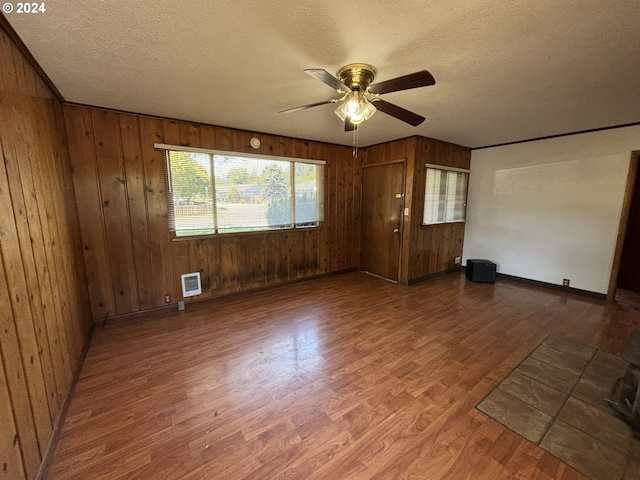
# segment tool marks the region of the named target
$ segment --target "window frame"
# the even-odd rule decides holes
[[[459,168],[427,163],[424,175],[425,184],[424,197],[422,203],[422,212],[421,227],[426,228],[436,226],[456,224],[462,224],[466,223],[466,216],[468,193],[470,173],[470,169]],[[455,220],[447,221],[446,219],[441,221],[425,223],[425,208],[427,192],[427,183],[428,171],[431,170],[437,170],[447,172],[453,172],[466,174],[466,183],[464,188],[463,211],[463,220]],[[447,204],[445,199],[445,210]]]
[[[324,224],[326,199],[325,195],[326,167],[326,161],[320,160],[249,153],[181,146],[156,143],[154,148],[162,151],[163,157],[167,207],[168,229],[172,241],[183,241],[225,236],[256,235],[274,233],[286,231],[322,228]],[[169,167],[169,160],[170,152],[179,152],[211,155],[212,170],[211,175],[212,184],[215,192],[215,181],[213,166],[214,162],[213,157],[216,155],[240,158],[257,159],[272,161],[288,162],[291,174],[290,190],[291,196],[291,211],[293,218],[293,224],[278,228],[271,228],[265,227],[264,229],[233,232],[220,232],[217,223],[215,193],[213,197],[214,201],[213,208],[214,228],[212,233],[201,233],[190,235],[178,235],[176,230],[171,228],[171,217],[175,215],[172,211],[175,206],[172,198],[171,171]],[[319,209],[318,221],[313,225],[295,225],[295,168],[296,164],[318,165],[322,167],[322,174],[318,182],[317,205]]]

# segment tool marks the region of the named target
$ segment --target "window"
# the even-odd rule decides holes
[[[427,164],[426,175],[426,183],[424,207],[423,224],[428,225],[433,224],[465,221],[466,194],[467,190],[468,170],[454,169]]]
[[[178,237],[318,226],[323,219],[323,176],[324,162],[308,160],[287,159],[186,148],[155,145],[166,150],[166,168],[168,191],[168,213],[170,230]]]

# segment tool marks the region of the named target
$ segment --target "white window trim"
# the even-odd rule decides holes
[[[427,163],[428,164],[425,164],[426,167],[431,168],[442,170],[453,171],[465,173],[470,173],[471,171],[470,169],[466,169],[453,167],[444,166],[440,165]]]
[[[180,152],[199,153],[225,156],[238,157],[257,158],[267,160],[277,160],[295,162],[311,164],[326,165],[326,161],[282,156],[274,156],[240,152],[227,151],[192,147],[161,144],[156,144],[153,145],[156,149]]]

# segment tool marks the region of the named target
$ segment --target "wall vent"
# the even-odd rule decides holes
[[[181,275],[182,287],[182,291],[183,297],[187,297],[199,295],[202,293],[200,272],[195,272]]]

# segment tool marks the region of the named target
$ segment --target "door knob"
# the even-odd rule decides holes
[[[393,231],[393,233],[399,233],[399,229],[397,228],[396,227]]]

